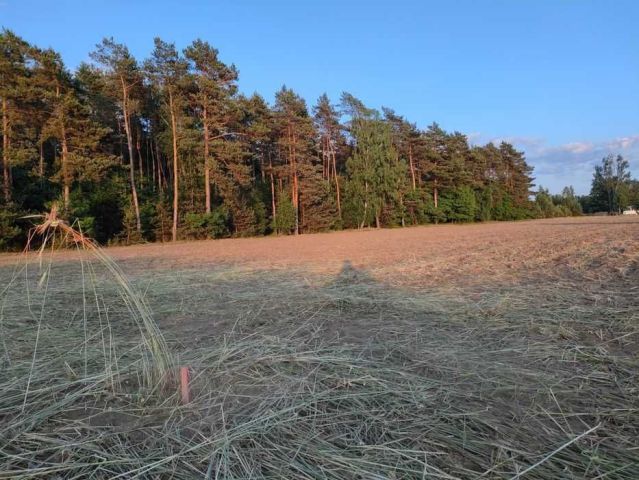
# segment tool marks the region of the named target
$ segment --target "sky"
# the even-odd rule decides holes
[[[303,95],[311,106],[324,91],[337,103],[342,92],[348,91],[372,107],[388,106],[423,129],[435,121],[447,130],[465,132],[472,144],[505,140],[525,151],[527,159],[535,168],[536,183],[558,193],[564,185],[573,185],[578,193],[588,193],[594,165],[607,153],[625,155],[635,176],[639,176],[639,0],[384,0],[91,0],[0,0],[0,24],[38,46],[57,49],[71,70],[78,66],[104,36],[126,44],[141,61],[149,55],[156,35],[183,48],[198,37],[218,48],[223,61],[236,64],[240,73],[240,90],[248,95],[256,91],[271,102],[275,91],[285,85]]]

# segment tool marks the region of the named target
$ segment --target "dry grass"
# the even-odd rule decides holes
[[[206,259],[206,268],[181,259],[178,247],[170,247],[165,259],[141,254],[145,248],[113,250],[134,282],[125,290],[111,263],[88,252],[44,258],[41,264],[19,261],[0,270],[3,289],[0,319],[0,478],[465,478],[594,478],[639,479],[639,343],[636,234],[639,223],[584,226],[587,232],[573,232],[579,248],[551,249],[565,240],[565,226],[533,223],[406,231],[401,252],[374,251],[377,236],[358,258],[343,241],[345,234],[316,236],[320,248],[333,243],[341,252],[320,263],[312,253],[295,263],[234,257]],[[180,406],[176,385],[150,374],[163,364],[189,365],[193,374],[191,403]],[[158,359],[145,339],[148,330],[136,319],[149,305],[166,341],[167,359]],[[463,252],[464,262],[440,267],[437,241]],[[526,251],[531,253],[510,269],[512,253]],[[420,232],[426,232],[425,252],[417,248]],[[265,251],[283,240],[265,239]],[[197,246],[184,244],[187,259]],[[516,241],[524,224],[531,230]],[[369,234],[353,233],[359,243]]]

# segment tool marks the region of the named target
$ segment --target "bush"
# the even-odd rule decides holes
[[[266,210],[264,203],[260,197],[258,192],[253,191],[240,196],[230,203],[230,224],[232,225],[233,235],[241,237],[263,235],[266,231],[268,223]]]
[[[217,238],[228,235],[228,231],[229,211],[224,207],[218,207],[210,213],[187,213],[184,218],[183,233],[186,238],[196,239]]]
[[[0,250],[17,250],[23,248],[26,241],[26,233],[27,227],[21,228],[19,224],[19,218],[24,215],[10,207],[3,206],[0,210]]]
[[[291,200],[288,195],[278,195],[278,201],[276,205],[276,216],[273,220],[273,230],[277,233],[282,233],[289,234],[294,230],[295,224],[295,211]]]
[[[106,244],[116,237],[121,235],[125,225],[127,214],[126,210],[127,202],[130,203],[130,196],[122,195],[116,184],[105,182],[104,185],[93,186],[89,185],[82,189],[76,189],[71,192],[70,207],[68,214],[69,222],[79,221],[83,232],[101,244]],[[135,228],[135,221],[132,226]]]
[[[535,201],[535,206],[537,214],[540,218],[550,218],[554,217],[556,212],[555,207],[553,203],[552,198],[547,190],[540,188],[536,194]]]
[[[467,222],[472,221],[475,219],[478,208],[474,191],[469,186],[464,186],[453,190],[442,199],[442,209],[449,221],[458,222]]]
[[[137,222],[135,213],[135,209],[132,202],[130,202],[124,207],[123,230],[118,236],[118,238],[123,240],[127,244],[141,243],[143,240],[143,236],[137,229]]]
[[[520,214],[517,210],[513,203],[511,196],[506,193],[501,193],[499,200],[494,203],[492,210],[492,219],[500,221],[515,220],[520,218]]]
[[[477,209],[476,220],[481,221],[489,221],[493,219],[493,193],[492,188],[489,187],[477,192],[476,198],[477,196]]]
[[[145,240],[152,241],[156,241],[156,233],[158,226],[159,220],[156,203],[146,201],[140,207],[140,211],[142,235]]]
[[[416,189],[408,192],[404,199],[404,203],[407,215],[411,224],[423,224],[431,222],[433,220],[434,208],[433,200],[431,195],[423,189]]]

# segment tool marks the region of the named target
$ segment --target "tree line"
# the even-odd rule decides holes
[[[606,212],[610,214],[619,214],[629,207],[639,208],[639,180],[631,178],[628,160],[622,156],[609,154],[602,159],[600,164],[595,166],[590,194],[579,199],[584,213]]]
[[[248,96],[238,92],[238,68],[221,61],[217,49],[199,39],[180,52],[174,44],[156,38],[149,58],[139,62],[126,46],[106,37],[90,54],[91,60],[70,73],[58,52],[33,46],[9,30],[0,33],[0,94],[2,122],[2,193],[0,216],[0,249],[20,247],[31,224],[23,217],[48,210],[55,201],[64,215],[101,243],[131,242],[278,234],[296,234],[346,228],[406,226],[426,223],[507,220],[578,213],[551,200],[552,208],[534,198],[532,170],[522,153],[506,142],[473,147],[462,133],[445,131],[435,123],[423,130],[390,108],[372,109],[347,92],[335,103],[323,94],[310,109],[303,97],[284,85],[270,106],[258,93]]]

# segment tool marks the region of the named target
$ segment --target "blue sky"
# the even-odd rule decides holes
[[[181,49],[198,36],[219,48],[223,60],[237,64],[240,72],[240,89],[247,94],[256,91],[270,100],[283,83],[301,93],[311,105],[323,91],[336,101],[342,91],[349,91],[372,107],[390,106],[422,128],[436,120],[445,129],[462,131],[476,144],[503,138],[523,149],[534,166],[538,183],[556,191],[572,183],[580,194],[588,192],[593,164],[607,153],[622,153],[629,159],[635,176],[639,172],[639,0],[453,0],[447,1],[377,0],[234,0],[135,0],[0,0],[0,24],[39,46],[50,46],[61,52],[70,68],[76,67],[105,35],[125,43],[140,60],[148,56],[154,35],[176,43]]]

